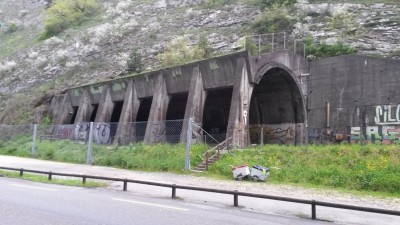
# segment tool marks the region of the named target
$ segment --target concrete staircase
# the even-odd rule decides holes
[[[200,173],[205,171],[208,170],[208,167],[215,163],[220,157],[221,155],[226,153],[229,152],[230,146],[231,148],[231,143],[232,137],[230,137],[225,140],[214,147],[206,151],[203,155],[204,160],[192,170],[190,171],[195,172],[200,172]]]

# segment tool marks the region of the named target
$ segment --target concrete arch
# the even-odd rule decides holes
[[[301,83],[299,83],[300,77],[291,69],[279,62],[270,61],[259,67],[254,75],[252,84],[254,86],[250,92],[249,122],[250,142],[262,144],[268,143],[287,144],[304,144],[306,141],[306,130],[307,117],[304,97]]]

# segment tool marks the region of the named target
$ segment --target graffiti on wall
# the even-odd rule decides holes
[[[94,130],[94,137],[95,143],[100,144],[109,144],[111,141],[111,128],[110,124],[102,123],[98,123],[100,124],[96,124],[96,126]]]
[[[54,131],[57,136],[62,139],[73,139],[74,131],[74,125],[60,125],[55,127]]]
[[[319,139],[321,138],[322,130],[321,128],[310,128],[308,131],[308,138],[311,139]]]
[[[375,106],[375,113],[374,122],[378,125],[391,125],[400,124],[400,104],[398,105],[389,105]]]
[[[399,143],[400,139],[400,126],[369,126],[365,127],[349,127],[349,131],[348,139],[350,143],[357,143],[363,140],[364,140],[368,143],[381,143],[386,144]]]
[[[79,140],[86,141],[88,136],[88,133],[90,128],[90,124],[88,123],[79,123],[75,125],[74,132],[74,138],[75,140]]]
[[[293,145],[295,142],[295,124],[264,124],[262,125],[250,125],[249,127],[251,143],[259,144],[263,143],[264,144],[289,144]]]

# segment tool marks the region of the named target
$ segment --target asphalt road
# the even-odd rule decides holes
[[[251,212],[228,206],[224,207],[207,204],[192,203],[175,199],[143,196],[128,192],[124,192],[106,189],[91,189],[44,184],[10,178],[0,177],[0,225],[9,225],[91,225],[133,224],[138,225],[145,224],[160,225],[165,224],[172,225],[221,224],[256,225],[261,224],[334,224],[325,222],[296,217],[287,217]]]

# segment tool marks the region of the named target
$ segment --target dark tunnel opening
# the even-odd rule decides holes
[[[121,115],[124,101],[118,101],[114,102],[114,107],[111,115],[110,126],[110,137],[113,139],[115,137],[118,127],[119,120]]]
[[[114,106],[113,111],[112,113],[110,122],[113,123],[118,123],[121,115],[123,104],[125,102],[121,101],[116,101],[118,102],[114,102]]]
[[[171,96],[171,99],[169,103],[167,112],[166,117],[166,141],[170,143],[178,143],[180,140],[180,135],[182,130],[184,115],[185,117],[185,111],[188,97],[188,93],[183,93],[179,94],[175,94]]]
[[[295,81],[287,70],[279,68],[273,68],[266,72],[258,84],[254,87],[251,99],[249,117],[249,122],[250,140],[252,144],[296,144],[296,125],[299,123],[304,123],[303,105],[301,93]]]
[[[92,122],[96,121],[95,120],[99,105],[100,104],[93,104],[92,107],[93,105],[93,110],[91,114],[90,119],[89,121]]]
[[[137,115],[136,119],[135,128],[136,133],[136,137],[138,141],[143,141],[144,139],[148,119],[150,112],[152,101],[152,97],[148,97],[150,98],[145,98],[141,99],[140,104]]]
[[[72,116],[69,124],[74,124],[75,120],[77,116],[77,111],[78,113],[79,106],[75,106],[71,108],[73,108],[73,111],[68,113],[72,114]]]
[[[211,90],[207,92],[207,97],[205,103],[203,117],[203,129],[213,137],[213,138],[205,136],[205,142],[210,144],[224,141],[226,138],[227,129],[229,117],[230,108],[231,104],[233,88],[223,88],[225,89]]]

